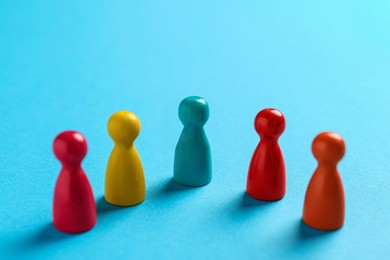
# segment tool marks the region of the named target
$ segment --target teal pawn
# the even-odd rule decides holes
[[[208,104],[204,98],[196,96],[191,96],[186,98],[180,103],[178,112],[179,118],[184,127],[176,147],[174,162],[174,179],[177,183],[188,186],[200,186],[208,184],[211,180],[212,176],[211,155],[210,146],[207,137],[203,128],[209,117],[209,108]]]

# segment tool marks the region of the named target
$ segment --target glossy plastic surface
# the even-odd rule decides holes
[[[314,140],[312,146],[312,151],[318,162],[318,166],[313,175],[308,186],[305,198],[303,213],[303,221],[308,225],[316,229],[323,230],[336,230],[343,226],[345,214],[345,199],[343,185],[337,167],[338,162],[342,159],[345,153],[345,144],[343,138],[336,133],[330,132],[322,132]]]
[[[208,104],[204,98],[195,96],[191,96],[186,98],[180,103],[178,112],[180,121],[182,122],[184,127],[181,134],[175,150],[174,167],[174,180],[180,184],[188,186],[200,186],[208,184],[212,178],[212,164],[210,146],[207,137],[203,128],[209,117],[209,108]]]
[[[390,85],[390,1],[331,0],[327,1],[195,1],[93,1],[89,0],[51,1],[4,1],[0,2],[0,170],[0,259],[71,259],[160,259],[219,259],[324,260],[387,259],[390,254],[390,154]],[[65,129],[75,129],[87,136],[88,152],[82,164],[94,192],[98,213],[98,222],[92,230],[77,236],[64,235],[52,226],[52,209],[54,185],[61,167],[51,148],[54,137]],[[310,152],[315,135],[327,129],[337,131],[347,143],[347,153],[338,166],[346,196],[346,214],[343,228],[335,232],[320,232],[302,223],[302,212],[306,189],[318,163]],[[147,186],[147,197],[140,206],[119,208],[104,201],[104,177],[108,159],[114,145],[106,130],[107,121],[113,113],[124,109],[134,112],[141,120],[142,130],[135,143],[142,160]],[[254,119],[260,109],[274,107],[283,112],[288,126],[279,141],[287,168],[287,192],[282,200],[270,203],[252,199],[245,192],[249,162],[260,139],[253,128]],[[204,128],[211,146],[213,179],[210,184],[196,189],[177,184],[172,178],[175,148],[183,127],[176,115],[180,100],[191,95],[202,95],[210,105],[210,117]]]
[[[286,125],[284,115],[279,111],[272,108],[261,110],[256,116],[254,124],[256,130],[260,136],[260,142],[255,150],[250,163],[247,179],[247,183],[246,192],[252,197],[259,200],[272,201],[281,199],[285,195],[286,189],[286,172],[284,160],[282,152],[278,143],[278,139],[285,129]]]
[[[107,126],[109,134],[114,141],[114,147],[109,158],[106,170],[105,183],[105,199],[110,203],[119,206],[130,206],[138,204],[144,201],[146,193],[144,174],[142,163],[134,144],[135,140],[139,134],[141,127],[138,117],[133,113],[126,111],[119,111],[112,115],[109,120]]]
[[[96,208],[93,193],[89,181],[81,166],[81,162],[87,153],[87,143],[85,137],[81,134],[75,131],[66,131],[61,133],[55,138],[53,146],[54,154],[62,162],[62,168],[55,187],[53,209],[53,224],[60,231],[68,233],[78,233],[86,231],[92,228],[96,222]]]

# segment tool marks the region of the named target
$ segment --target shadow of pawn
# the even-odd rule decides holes
[[[42,228],[38,233],[35,240],[37,241],[35,242],[41,242],[45,243],[58,241],[62,240],[69,239],[75,235],[81,234],[83,233],[74,234],[70,234],[64,233],[60,231],[55,228],[52,222],[51,222],[42,227]]]
[[[142,204],[142,202],[138,204],[130,206],[118,206],[111,204],[108,202],[106,200],[104,196],[104,195],[98,199],[96,203],[96,207],[98,215],[104,214],[117,211],[124,210],[136,207],[141,204]]]
[[[164,191],[167,192],[176,192],[187,191],[195,189],[196,187],[185,186],[177,183],[173,178],[170,178],[166,183],[164,187]]]
[[[264,206],[268,206],[273,204],[278,201],[267,201],[257,200],[248,195],[245,191],[242,196],[241,205],[239,205],[243,208],[258,207]]]
[[[302,219],[299,220],[298,229],[298,238],[301,240],[307,240],[314,239],[322,237],[329,237],[337,233],[337,230],[333,231],[323,231],[312,228],[304,223]]]

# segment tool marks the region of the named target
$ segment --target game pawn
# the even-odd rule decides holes
[[[114,205],[121,206],[132,206],[140,203],[144,201],[146,195],[146,191],[143,167],[141,160],[134,143],[140,132],[141,125],[137,116],[133,113],[126,111],[119,111],[112,115],[109,120],[107,126],[109,134],[115,143],[107,164],[105,180],[105,197],[106,201]]]
[[[212,178],[212,166],[210,146],[207,137],[203,128],[209,117],[209,108],[208,104],[204,98],[195,96],[185,98],[180,104],[178,111],[179,118],[184,127],[182,131],[175,150],[174,167],[174,180],[178,183],[187,186],[200,186],[208,184]]]
[[[286,189],[286,172],[284,160],[282,152],[278,143],[278,139],[284,131],[286,126],[285,119],[281,112],[272,108],[261,110],[256,116],[254,124],[256,130],[260,137],[260,141],[252,157],[248,171],[246,191],[248,195],[258,200],[271,201],[279,200],[285,195]]]
[[[92,190],[86,175],[81,166],[81,162],[87,153],[87,143],[85,137],[80,133],[73,131],[66,131],[59,134],[54,141],[53,148],[55,156],[59,159],[62,164],[62,168],[55,187],[53,209],[53,224],[60,231],[68,233],[79,233],[84,232],[92,228],[96,222],[96,207]]]
[[[306,193],[303,211],[303,219],[304,223],[311,227],[319,230],[328,231],[339,229],[343,226],[345,211],[345,202],[343,186],[337,167],[338,162],[342,159],[345,153],[345,143],[341,136],[336,133],[330,132],[322,132],[314,140],[312,146],[312,152],[319,163],[309,183]]]

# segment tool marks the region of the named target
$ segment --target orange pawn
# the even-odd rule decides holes
[[[339,229],[343,226],[345,213],[345,200],[343,186],[337,167],[338,162],[343,158],[346,150],[344,140],[339,134],[331,132],[322,132],[314,140],[312,146],[312,151],[318,162],[318,166],[313,175],[308,186],[306,193],[303,211],[303,220],[305,224],[315,229],[327,231]]]

